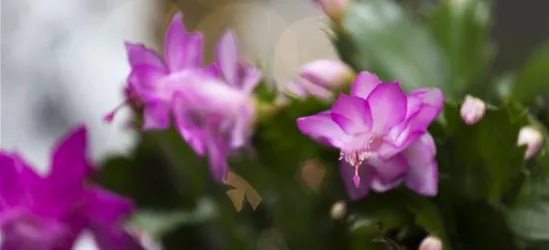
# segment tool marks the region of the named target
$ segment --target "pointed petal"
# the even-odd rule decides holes
[[[84,213],[93,223],[108,227],[120,225],[127,216],[131,215],[134,209],[133,203],[129,200],[103,189],[97,187],[93,187],[86,190],[86,201],[84,207]]]
[[[434,196],[437,194],[438,184],[438,166],[435,158],[436,150],[436,146],[433,139],[429,133],[426,133],[418,139],[403,152],[404,157],[405,157],[410,165],[410,168],[405,180],[406,185],[411,189],[423,195],[430,196]]]
[[[373,126],[372,130],[375,132],[380,133],[388,132],[388,130],[397,125],[405,119],[407,103],[406,102],[406,97],[397,82],[393,83],[387,83],[378,85],[371,93],[368,97],[367,102],[368,100],[372,115]]]
[[[170,24],[166,32],[165,45],[165,51],[164,55],[167,66],[172,73],[186,68],[193,67],[193,68],[200,67],[202,63],[203,39],[202,34],[187,34],[183,22],[183,16],[180,12],[173,16]]]
[[[238,54],[238,49],[235,36],[233,30],[229,30],[224,33],[220,39],[217,47],[216,56],[216,60],[222,72],[224,77],[228,84],[232,86],[236,86],[237,82],[239,61]]]
[[[168,105],[161,103],[152,103],[146,105],[144,110],[143,119],[144,119],[143,124],[143,128],[142,126],[143,131],[154,130],[160,130],[167,129],[170,125],[170,118],[169,114],[170,110]]]
[[[209,161],[210,171],[214,180],[221,182],[225,182],[227,177],[228,171],[227,157],[228,155],[228,147],[221,139],[213,136],[211,134],[207,136],[208,140],[207,144],[208,152],[208,157]]]
[[[91,227],[95,242],[100,250],[145,250],[141,243],[129,233],[121,227],[112,227],[95,226]]]
[[[314,115],[303,117],[297,119],[297,125],[299,130],[304,134],[316,140],[321,142],[325,142],[334,147],[339,148],[343,147],[343,143],[348,137],[340,127],[333,121],[331,117],[331,113],[327,112],[323,112]]]
[[[341,177],[344,183],[347,193],[349,196],[350,200],[358,200],[366,196],[370,189],[372,178],[375,174],[372,170],[368,168],[363,165],[359,168],[360,183],[358,187],[356,187],[353,181],[354,172],[354,168],[346,162],[342,161],[339,166]]]
[[[64,137],[59,140],[53,150],[50,174],[47,178],[50,184],[57,186],[57,191],[63,192],[66,196],[68,192],[75,191],[82,188],[82,185],[86,179],[93,171],[87,155],[87,144],[88,134],[87,129],[83,124],[73,129]],[[58,194],[60,196],[64,195]]]
[[[88,177],[93,173],[93,169],[87,155],[87,130],[85,126],[78,126],[67,134],[64,138],[58,140],[52,154],[51,169],[49,174],[44,180],[44,185],[40,191],[39,197],[34,198],[38,201],[34,203],[36,211],[42,215],[55,217],[64,215],[82,195],[84,191],[84,184]]]
[[[241,86],[242,91],[246,93],[252,93],[252,92],[259,83],[261,79],[262,75],[261,71],[258,70],[250,66],[246,65],[244,65],[242,69],[242,73]]]
[[[372,123],[372,119],[370,111],[370,107],[366,101],[360,98],[352,96],[348,96],[344,94],[340,94],[338,98],[333,105],[331,111],[335,114],[339,115],[346,118],[348,122],[340,122],[338,123],[344,131],[348,134],[352,134],[366,131],[370,130]]]
[[[125,42],[126,54],[127,52],[129,62],[131,67],[135,67],[139,65],[147,65],[159,68],[164,68],[163,62],[156,52],[153,51],[140,44]]]
[[[420,136],[426,132],[430,124],[437,118],[441,111],[443,106],[443,96],[441,91],[437,89],[419,89],[408,94],[407,103],[407,117],[405,121],[397,126],[393,127],[387,135],[387,139],[394,147],[401,148],[406,148],[410,143],[414,141]]]
[[[174,99],[174,115],[177,129],[179,133],[188,144],[195,152],[197,155],[202,156],[205,154],[206,144],[206,140],[204,130],[200,127],[195,119],[197,119],[195,116],[194,118],[191,110],[187,109],[188,106],[184,98],[178,95]]]
[[[234,126],[232,129],[230,141],[230,147],[235,149],[242,147],[249,139],[251,135],[250,125],[255,117],[255,111],[253,105],[244,105],[241,110],[237,116],[235,120]]]
[[[23,161],[23,159],[16,155],[4,152],[0,152],[0,211],[9,207],[23,204],[27,204],[32,201],[32,194],[29,192],[40,188],[40,178],[27,163]]]
[[[355,80],[351,88],[351,95],[359,97],[363,99],[367,99],[370,94],[378,85],[382,83],[382,82],[376,75],[366,71],[362,71],[364,72],[359,73],[355,79]]]

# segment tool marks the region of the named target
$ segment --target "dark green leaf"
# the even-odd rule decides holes
[[[440,166],[440,176],[448,176],[448,180],[453,188],[471,198],[486,198],[493,202],[501,202],[505,193],[510,190],[515,179],[519,177],[524,169],[523,164],[524,148],[517,146],[518,133],[526,118],[519,119],[516,115],[512,116],[511,107],[507,105],[500,108],[487,110],[485,116],[476,124],[471,126],[467,125],[461,120],[459,106],[455,105],[447,105],[445,109],[446,127],[448,134],[447,139],[438,143],[438,154]]]

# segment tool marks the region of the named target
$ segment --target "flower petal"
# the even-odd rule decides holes
[[[348,137],[340,127],[332,120],[330,112],[323,112],[314,115],[303,117],[297,119],[297,125],[300,131],[304,134],[316,140],[321,142],[325,142],[334,147],[341,148]]]
[[[371,93],[368,97],[367,101],[368,101],[371,111],[373,124],[372,131],[379,133],[384,133],[404,120],[405,118],[407,106],[406,102],[406,98],[397,81],[394,83],[387,83],[378,85]]]
[[[238,82],[238,68],[239,64],[238,57],[238,49],[234,33],[232,30],[229,30],[224,33],[220,39],[217,47],[216,56],[216,60],[220,68],[227,83],[232,86],[236,86]]]
[[[382,82],[376,75],[366,71],[362,71],[364,72],[359,73],[355,79],[355,80],[351,88],[351,95],[359,97],[363,99],[367,99],[370,94],[378,85],[382,83]]]
[[[227,163],[228,151],[228,145],[225,144],[222,139],[211,134],[207,135],[207,143],[208,155],[210,171],[214,180],[222,182],[225,182],[227,177],[229,167]]]
[[[184,98],[177,94],[174,98],[174,107],[173,105],[176,127],[179,133],[188,144],[195,152],[197,155],[202,156],[205,154],[206,144],[206,140],[204,130],[195,121],[196,117],[193,117],[192,111],[187,108],[187,104]]]
[[[362,198],[366,196],[370,189],[372,178],[375,174],[371,168],[368,168],[363,165],[359,168],[360,186],[356,187],[353,181],[354,172],[354,168],[346,162],[342,161],[339,166],[341,177],[342,178],[348,195],[351,201],[357,200]]]
[[[98,226],[91,227],[95,242],[100,250],[106,250],[146,250],[139,241],[121,227],[110,228]]]
[[[340,94],[338,98],[333,105],[331,111],[335,114],[345,117],[349,122],[342,122],[338,123],[344,131],[348,134],[352,134],[366,131],[370,130],[372,123],[372,119],[369,104],[364,100],[360,98],[352,96],[348,96],[344,94]]]
[[[132,71],[128,79],[130,83],[132,88],[135,92],[139,98],[145,102],[155,102],[164,97],[159,95],[158,91],[160,87],[161,81],[166,75],[167,72],[165,71],[149,65],[138,65],[132,69]]]
[[[201,34],[187,34],[183,22],[183,16],[181,13],[177,13],[173,16],[166,33],[165,44],[165,51],[164,55],[167,66],[172,73],[186,68],[193,67],[193,68],[200,67],[202,63],[203,37]]]
[[[405,158],[400,155],[398,155],[386,160],[377,157],[373,157],[367,160],[366,164],[373,169],[379,178],[381,182],[385,183],[390,182],[394,182],[401,178],[403,174],[407,172],[409,168],[409,166]]]
[[[390,190],[395,188],[401,184],[401,179],[397,179],[392,181],[384,181],[380,178],[376,176],[376,178],[373,178],[371,184],[371,189],[373,189],[375,191],[380,193],[389,191]]]
[[[68,196],[68,194],[76,195],[78,194],[72,193],[83,187],[83,184],[86,179],[93,171],[87,155],[87,143],[88,133],[86,128],[83,124],[75,128],[67,134],[64,138],[60,139],[54,149],[52,156],[51,168],[50,173],[47,178],[50,185],[55,185],[57,191],[62,192],[55,195],[62,196]]]
[[[142,126],[143,131],[154,130],[160,130],[167,129],[170,125],[170,115],[169,117],[170,107],[163,103],[150,103],[145,106],[144,110],[143,119],[144,119],[143,124],[143,128]]]
[[[134,209],[133,203],[129,200],[103,189],[96,187],[86,189],[86,197],[83,212],[90,221],[91,222],[96,225],[98,224],[105,227],[108,227],[120,225],[127,216],[131,215]]]
[[[10,154],[5,152],[0,152],[0,211],[8,207],[24,204],[28,204],[33,201],[31,192],[35,189],[39,190],[40,178],[27,163],[24,162],[21,158],[14,154]]]
[[[241,90],[246,93],[251,93],[259,83],[262,77],[262,72],[248,65],[243,65],[241,69],[242,73],[241,78]]]
[[[126,53],[127,53],[129,62],[131,67],[135,67],[139,65],[148,65],[160,68],[164,68],[164,65],[161,59],[155,51],[151,50],[140,44],[136,44],[127,42],[125,43]]]
[[[438,182],[438,166],[435,158],[436,150],[436,146],[432,137],[429,133],[425,133],[405,150],[403,155],[411,166],[405,179],[405,182],[408,187],[423,195],[433,196],[437,194]]]
[[[236,118],[234,123],[234,127],[232,129],[230,141],[230,147],[234,149],[242,147],[249,139],[251,135],[250,126],[255,116],[255,111],[254,106],[250,104],[251,105],[244,105],[239,113]]]

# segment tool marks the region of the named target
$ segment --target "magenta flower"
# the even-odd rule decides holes
[[[228,168],[226,160],[230,151],[244,146],[251,136],[251,124],[255,116],[255,110],[252,96],[252,92],[259,82],[261,76],[260,72],[239,60],[237,45],[233,33],[229,31],[222,36],[218,45],[216,62],[209,67],[205,73],[188,75],[179,74],[180,78],[172,77],[168,82],[186,81],[184,85],[177,93],[174,105],[175,117],[178,129],[183,138],[188,142],[198,155],[208,154],[211,172],[216,180],[224,180],[227,174]]]
[[[131,72],[127,80],[129,94],[126,103],[133,101],[137,97],[144,105],[144,121],[143,130],[161,129],[165,129],[169,127],[170,121],[171,104],[174,92],[181,83],[174,84],[166,84],[164,80],[175,74],[181,73],[187,74],[191,71],[200,70],[203,63],[203,35],[200,33],[187,33],[184,26],[181,13],[177,13],[173,17],[166,33],[164,51],[164,60],[161,59],[156,52],[142,45],[130,43],[126,43],[126,49],[131,68]],[[105,116],[106,121],[112,120],[113,113],[119,108]]]
[[[393,164],[392,160],[413,144],[426,133],[428,127],[440,113],[443,105],[443,96],[439,89],[420,89],[404,94],[398,82],[390,83],[383,83],[374,75],[368,72],[361,72],[353,83],[350,97],[341,93],[330,110],[310,116],[299,118],[297,124],[301,132],[321,142],[337,148],[341,151],[341,159],[354,168],[354,173],[352,179],[355,186],[359,187],[362,179],[359,171],[366,171],[365,175],[370,176],[370,171],[376,170],[378,175],[386,182],[398,182],[404,174],[410,171],[409,164]],[[364,181],[367,186],[373,183],[369,179]],[[379,166],[375,169],[367,167],[371,165]],[[346,180],[352,177],[350,176],[342,176]]]
[[[92,232],[99,247],[104,250],[130,250],[143,248],[123,229],[122,223],[124,218],[132,213],[133,207],[131,202],[96,186],[86,184],[86,179],[92,172],[92,168],[87,159],[86,153],[87,145],[87,133],[85,127],[78,127],[57,145],[53,151],[50,172],[47,176],[40,176],[20,157],[16,154],[4,152],[0,152],[0,228],[3,234],[3,239],[1,245],[1,250],[67,250],[71,249],[76,239],[85,228]]]

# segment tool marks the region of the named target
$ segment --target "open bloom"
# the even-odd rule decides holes
[[[93,185],[86,185],[86,179],[93,170],[86,157],[87,139],[87,133],[85,127],[79,127],[73,131],[55,147],[52,156],[50,173],[46,176],[40,176],[17,154],[0,152],[0,229],[2,233],[1,250],[66,250],[71,249],[80,233],[85,229],[90,230],[93,234],[98,245],[103,250],[135,250],[143,248],[129,234],[125,233],[122,223],[124,218],[132,213],[133,207],[132,202]]]
[[[443,97],[441,91],[437,89],[420,89],[404,94],[398,82],[388,83],[383,83],[374,75],[368,72],[362,72],[356,78],[352,86],[350,96],[340,94],[339,98],[335,101],[331,109],[314,115],[299,118],[296,123],[301,132],[319,141],[339,149],[341,153],[340,159],[344,161],[354,169],[352,180],[356,187],[360,186],[361,178],[359,172],[362,166],[379,165],[383,162],[389,161],[406,149],[427,132],[428,127],[440,113],[443,105]],[[380,175],[387,179],[397,179],[409,170],[406,164],[390,164],[379,167]],[[345,176],[342,178],[349,178],[352,176]],[[364,167],[363,171],[370,169]],[[367,160],[368,164],[362,164]]]
[[[238,50],[235,38],[232,32],[228,31],[222,37],[218,45],[216,61],[202,74],[193,73],[189,75],[178,74],[166,80],[166,84],[177,84],[177,82],[185,82],[177,93],[174,103],[175,116],[177,127],[181,135],[193,148],[200,155],[208,154],[211,172],[215,179],[222,180],[226,177],[228,169],[226,159],[230,150],[240,148],[248,141],[251,134],[251,127],[255,114],[252,92],[259,82],[261,76],[260,72],[241,61],[238,56]]]
[[[289,83],[284,90],[289,94],[298,97],[304,97],[313,96],[320,99],[331,100],[333,96],[332,91],[342,89],[350,84],[355,76],[351,68],[342,62],[337,60],[316,60],[302,66],[297,78]]]
[[[141,44],[126,43],[126,49],[131,68],[131,72],[127,80],[129,94],[125,102],[131,102],[137,99],[144,105],[144,121],[143,130],[160,129],[165,129],[169,127],[170,123],[170,106],[174,91],[177,86],[165,84],[162,80],[176,73],[188,74],[188,71],[198,70],[201,69],[203,62],[203,35],[200,33],[187,33],[184,26],[181,13],[178,13],[173,16],[170,24],[166,32],[164,50],[164,60],[161,59],[155,51],[147,48]],[[106,117],[106,120],[112,120],[113,113],[109,113]]]

